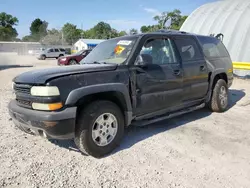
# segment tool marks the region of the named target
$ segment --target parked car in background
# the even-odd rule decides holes
[[[58,64],[59,66],[64,65],[75,65],[79,64],[79,62],[87,56],[91,51],[92,50],[82,50],[74,54],[66,56],[59,58],[58,59]]]
[[[44,50],[39,54],[38,59],[45,60],[47,58],[57,58],[61,57],[65,55],[65,49],[61,48],[49,48],[45,50]]]

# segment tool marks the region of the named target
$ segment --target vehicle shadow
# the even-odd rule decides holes
[[[178,127],[183,126],[188,123],[197,120],[204,118],[212,114],[213,113],[206,108],[203,109],[199,110],[198,110],[181,116],[166,120],[156,123],[141,127],[139,127],[131,126],[126,129],[125,132],[124,138],[120,146],[109,155],[105,156],[107,157],[123,150],[125,150],[142,141],[153,136]],[[230,92],[229,109],[236,105],[238,101],[239,101],[245,96],[245,92],[242,90],[233,90],[230,90]],[[67,140],[63,141],[57,140],[49,140],[53,143],[63,148],[70,150],[79,152],[73,140]]]
[[[24,68],[33,67],[33,65],[0,65],[0,72],[2,70],[14,68]]]

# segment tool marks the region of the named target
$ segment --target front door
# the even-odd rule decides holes
[[[153,112],[162,111],[169,109],[176,106],[180,105],[181,101],[182,93],[182,71],[179,60],[173,47],[173,43],[171,39],[162,37],[160,38],[150,38],[146,40],[140,52],[140,58],[142,59],[143,65],[136,65],[137,61],[132,69],[135,76],[135,84],[136,110],[135,114],[138,116],[149,114]]]
[[[52,48],[50,49],[48,49],[47,54],[46,56],[50,58],[53,57],[54,57],[54,49]]]
[[[191,102],[195,100],[202,99],[205,97],[208,91],[208,85],[209,87],[208,78],[208,71],[206,61],[199,46],[198,45],[196,39],[192,37],[184,36],[186,37],[175,37],[174,41],[175,41],[177,47],[179,52],[182,60],[183,74],[183,88],[184,88],[182,101],[185,102]]]

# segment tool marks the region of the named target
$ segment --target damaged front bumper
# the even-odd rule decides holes
[[[44,136],[48,138],[57,139],[70,139],[74,138],[75,129],[76,107],[66,108],[61,111],[53,112],[35,111],[37,110],[28,109],[18,106],[15,100],[13,100],[8,104],[9,112],[10,116],[11,116],[13,121],[16,126],[27,133]]]

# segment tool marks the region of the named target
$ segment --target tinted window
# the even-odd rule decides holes
[[[65,52],[65,49],[60,48],[59,50],[62,52]]]
[[[54,52],[54,49],[48,49],[48,52]]]
[[[55,52],[59,52],[59,50],[57,49],[55,49]]]
[[[227,57],[229,55],[225,47],[222,43],[221,41],[216,38],[212,37],[207,37],[199,36],[198,38],[202,45],[205,56],[208,57],[212,58],[215,57]]]
[[[181,57],[184,62],[186,61],[190,61],[202,59],[202,55],[199,49],[198,45],[194,39],[190,37],[186,38],[176,38],[175,41],[178,49],[180,53]]]
[[[177,63],[177,60],[175,52],[173,48],[172,41],[169,39],[151,39],[147,41],[146,41],[140,53],[147,63],[158,64],[160,65],[165,64]]]

